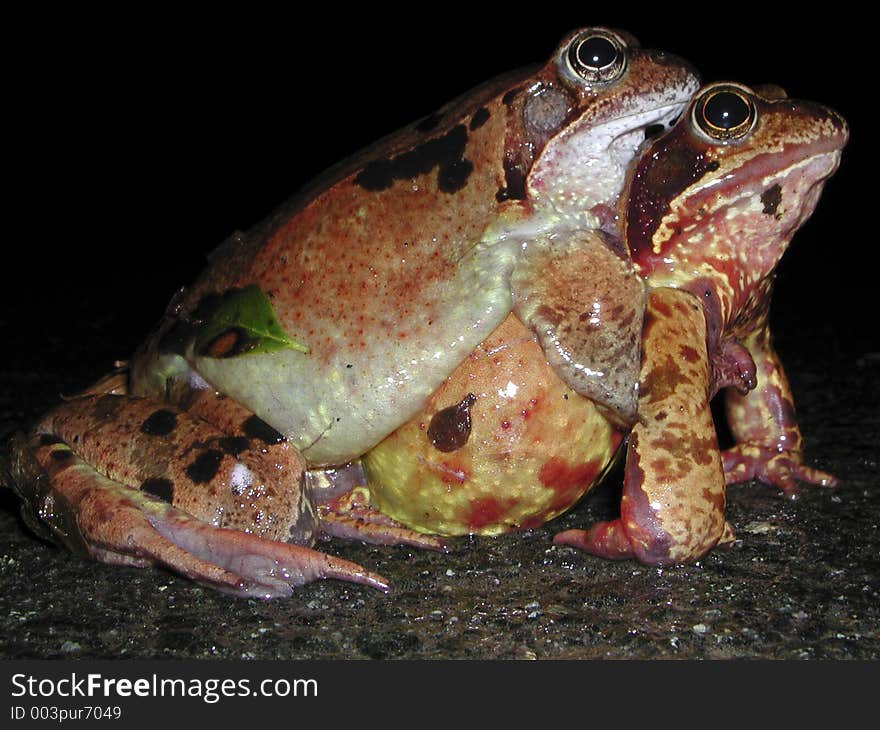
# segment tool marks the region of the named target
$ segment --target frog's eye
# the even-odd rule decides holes
[[[616,80],[624,71],[626,64],[626,44],[616,34],[602,30],[589,30],[579,35],[570,44],[567,55],[568,65],[575,74],[588,82],[608,82]]]
[[[725,141],[740,139],[751,131],[757,118],[756,109],[748,89],[730,84],[723,84],[708,88],[698,97],[693,106],[693,121],[702,132],[714,140]]]

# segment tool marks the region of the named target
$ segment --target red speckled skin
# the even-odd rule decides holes
[[[724,520],[724,483],[756,477],[794,496],[797,480],[826,485],[835,484],[834,477],[802,465],[802,441],[795,417],[792,395],[780,363],[771,345],[767,321],[773,270],[795,231],[812,212],[824,181],[836,168],[848,134],[845,122],[836,113],[818,105],[786,99],[778,90],[767,99],[737,85],[717,85],[698,94],[690,109],[674,129],[648,147],[632,171],[625,211],[627,236],[635,266],[652,288],[645,323],[637,416],[628,449],[621,519],[585,531],[573,530],[557,536],[556,541],[611,558],[635,557],[647,563],[664,564],[697,558],[714,545],[731,541],[734,533]],[[751,102],[756,116],[752,128],[739,139],[713,140],[696,124],[701,101],[724,86]],[[708,403],[717,390],[727,387],[727,416],[737,445],[720,456]]]
[[[588,83],[567,64],[570,35],[545,65],[494,80],[333,169],[251,232],[234,235],[213,254],[204,276],[174,299],[153,337],[133,356],[128,392],[145,399],[117,399],[102,386],[52,412],[27,444],[17,443],[10,473],[35,522],[42,521],[67,543],[82,541],[90,554],[108,562],[163,563],[188,576],[239,595],[286,595],[292,587],[317,577],[334,577],[385,588],[382,578],[303,547],[279,546],[279,538],[310,544],[316,529],[314,504],[300,481],[306,467],[342,465],[362,455],[413,415],[449,373],[509,315],[512,305],[509,277],[524,240],[554,233],[557,225],[607,226],[641,129],[676,116],[697,85],[691,67],[672,56],[642,49],[626,34],[589,30],[613,38],[626,61],[612,83]],[[281,330],[306,348],[236,354],[239,335],[234,325],[202,350],[197,341],[214,304],[232,289],[253,286],[265,295]],[[365,509],[355,495],[335,501],[355,522],[322,512],[324,532],[433,547],[443,546]],[[539,475],[550,495],[550,510],[561,510],[587,488],[609,459],[550,459]],[[498,524],[514,497],[475,499],[463,519],[474,527]],[[600,438],[602,448],[616,448],[618,436]]]
[[[608,141],[677,112],[696,87],[695,77],[688,66],[672,56],[642,49],[631,38],[625,74],[618,83],[592,87],[573,77],[564,64],[569,37],[545,66],[494,81],[387,139],[331,173],[252,232],[231,239],[215,253],[205,274],[176,301],[156,340],[137,355],[132,368],[133,391],[142,396],[164,397],[167,376],[156,362],[164,331],[192,318],[205,295],[256,283],[268,297],[283,331],[309,348],[309,353],[275,353],[271,359],[199,357],[180,347],[190,366],[217,389],[236,399],[291,440],[311,465],[335,465],[358,457],[413,415],[455,366],[502,322],[512,306],[509,278],[523,242],[566,225],[598,226],[600,212],[616,206],[630,149],[604,150],[605,136],[589,147],[590,129],[609,124]],[[590,154],[609,161],[607,170],[591,174]],[[556,211],[558,206],[573,207],[564,220]]]

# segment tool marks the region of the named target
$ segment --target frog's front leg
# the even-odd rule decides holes
[[[733,530],[724,520],[725,484],[708,397],[710,371],[706,348],[705,319],[700,303],[688,292],[671,289],[655,289],[649,293],[642,339],[643,348],[638,395],[638,419],[631,432],[628,447],[620,519],[597,524],[588,530],[570,530],[554,536],[555,543],[570,545],[606,558],[636,558],[644,563],[662,565],[696,559],[717,544],[733,541]]]
[[[751,334],[743,343],[749,351],[756,365],[757,387],[744,395],[730,388],[726,395],[726,413],[731,432],[737,444],[722,453],[726,482],[734,483],[756,478],[765,483],[779,487],[788,498],[796,498],[798,489],[796,480],[823,486],[836,486],[837,480],[831,474],[803,465],[802,437],[797,423],[792,393],[780,361],[772,346],[769,329],[764,325]]]
[[[387,582],[357,565],[308,548],[318,524],[310,501],[302,488],[303,463],[293,449],[284,459],[266,463],[260,444],[225,434],[198,417],[142,398],[105,395],[77,398],[48,413],[37,426],[27,444],[20,438],[12,454],[12,481],[26,505],[28,522],[46,525],[63,544],[106,562],[131,565],[161,564],[202,583],[236,595],[266,597],[290,595],[293,588],[318,578],[338,578],[386,589]]]

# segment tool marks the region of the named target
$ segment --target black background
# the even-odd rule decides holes
[[[114,357],[127,357],[153,324],[178,286],[193,280],[209,251],[236,229],[247,229],[324,168],[500,72],[546,59],[569,29],[599,23],[628,29],[647,45],[689,58],[705,79],[782,84],[791,95],[829,104],[849,119],[852,137],[839,170],[782,263],[774,304],[774,331],[792,375],[811,454],[819,453],[849,484],[839,504],[820,494],[798,510],[764,490],[733,489],[733,519],[739,527],[765,517],[784,528],[765,539],[744,529],[745,548],[731,557],[710,557],[705,578],[695,566],[633,581],[628,588],[617,564],[587,565],[608,595],[605,614],[620,614],[607,635],[596,629],[598,645],[624,646],[619,656],[706,656],[706,644],[696,634],[673,651],[665,640],[676,613],[664,610],[667,599],[693,610],[680,626],[702,621],[702,606],[724,607],[716,634],[734,631],[730,654],[740,656],[876,656],[876,611],[862,583],[876,573],[876,377],[867,353],[880,351],[874,312],[876,225],[874,125],[876,51],[868,20],[825,8],[821,17],[804,7],[741,2],[610,9],[596,5],[572,11],[550,3],[513,12],[495,5],[417,5],[405,10],[373,8],[356,16],[335,6],[323,14],[234,12],[189,14],[153,7],[92,14],[31,11],[31,17],[6,17],[7,61],[4,77],[4,171],[6,180],[0,323],[1,436],[8,423],[19,425],[107,370]],[[18,612],[28,602],[43,613],[24,625],[10,619],[5,651],[14,656],[57,656],[64,638],[82,644],[84,656],[104,656],[130,644],[136,656],[204,656],[218,626],[230,625],[217,644],[229,658],[253,625],[270,625],[286,656],[309,655],[325,646],[301,600],[256,607],[194,592],[180,584],[155,589],[162,577],[91,567],[39,548],[17,522],[7,533],[17,565],[1,592]],[[380,632],[376,617],[427,616],[440,604],[438,582],[405,577],[426,563],[382,557],[380,564],[401,580],[404,589],[386,604],[370,597],[356,613],[357,656],[396,656],[384,646],[410,648],[408,628]],[[507,691],[492,707],[547,709],[546,698],[573,698],[580,714],[603,704],[631,713],[634,706],[610,701],[602,686],[585,695],[548,682],[539,695]],[[853,708],[849,681],[827,684],[807,687],[784,668],[796,699],[777,705],[788,714],[802,707]],[[535,570],[534,538],[525,536],[515,549],[503,548],[533,581],[557,595],[560,581]],[[466,564],[498,568],[487,540],[453,564],[467,597]],[[492,615],[507,616],[506,606],[538,592],[509,580],[498,586]],[[774,644],[780,632],[802,624],[777,609],[789,601],[814,618],[779,650]],[[754,679],[752,662],[742,688],[780,693],[779,679]],[[725,695],[688,684],[687,707],[705,696],[721,707]],[[449,687],[414,674],[407,686],[448,693]],[[656,616],[639,639],[627,632],[644,612]],[[399,706],[401,681],[389,681],[382,696]],[[657,683],[627,676],[616,686],[653,688]],[[724,589],[732,575],[743,585],[735,602]],[[102,631],[116,624],[131,639],[105,638]],[[13,497],[0,490],[2,511],[15,514]],[[408,655],[426,655],[440,642],[423,642]],[[349,622],[350,598],[331,619]],[[575,617],[592,610],[574,594]],[[316,596],[340,596],[341,588],[319,587]],[[464,686],[484,690],[483,676]],[[260,657],[274,655],[253,639]],[[556,572],[569,572],[563,555]],[[755,703],[736,705],[753,714]]]
[[[695,63],[705,81],[722,79],[783,85],[792,96],[816,100],[838,109],[850,121],[852,136],[839,173],[831,180],[814,216],[796,238],[780,270],[775,315],[799,328],[833,322],[842,347],[872,337],[877,325],[864,307],[873,300],[875,271],[868,260],[874,249],[874,131],[867,108],[876,94],[871,50],[858,40],[859,19],[816,17],[804,9],[754,5],[734,8],[667,6],[645,11],[565,11],[551,5],[525,13],[478,5],[399,11],[380,9],[356,16],[340,11],[312,16],[226,12],[184,16],[178,11],[126,11],[108,15],[21,19],[9,29],[22,43],[12,69],[7,114],[14,128],[7,141],[13,191],[8,200],[4,296],[0,324],[19,351],[32,333],[37,357],[42,336],[64,337],[65,321],[89,301],[84,317],[126,311],[125,324],[101,335],[116,342],[115,356],[125,357],[157,319],[175,288],[192,280],[210,250],[236,229],[248,229],[317,173],[379,137],[427,113],[497,73],[546,59],[569,29],[599,23],[628,29],[645,45],[673,52]],[[89,343],[74,343],[88,358]]]

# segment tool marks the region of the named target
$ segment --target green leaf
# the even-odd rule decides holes
[[[252,354],[264,354],[289,349],[308,353],[308,348],[289,337],[283,330],[278,322],[269,299],[257,285],[252,284],[242,288],[230,289],[216,299],[194,342],[195,352],[201,356],[215,358],[226,358]]]

